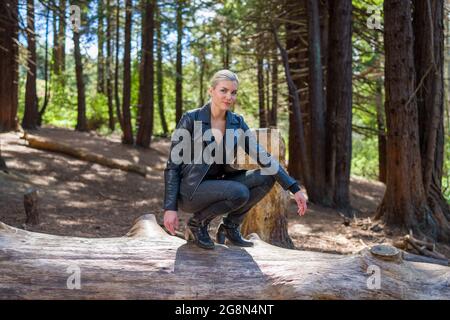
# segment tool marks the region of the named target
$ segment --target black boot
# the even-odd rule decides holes
[[[185,236],[186,240],[193,240],[195,244],[201,248],[206,249],[214,249],[215,246],[214,243],[210,237],[208,231],[208,227],[210,220],[200,221],[196,220],[193,217],[189,219],[186,229]]]
[[[225,238],[234,245],[244,247],[249,247],[253,246],[253,242],[248,241],[243,238],[240,232],[239,225],[228,221],[224,219],[224,221],[219,227],[217,232],[216,239],[217,243],[221,244],[225,244]]]

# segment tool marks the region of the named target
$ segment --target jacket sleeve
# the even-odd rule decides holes
[[[174,140],[174,135],[172,135],[172,140],[171,144],[170,151],[164,172],[165,187],[164,204],[164,210],[178,210],[178,206],[177,202],[179,193],[181,176],[180,176],[181,164],[176,163],[172,161],[172,149],[179,143],[183,140]],[[180,129],[187,129],[192,133],[193,120],[191,118],[186,112],[181,118],[177,125],[175,130]]]
[[[246,137],[245,146],[245,152],[251,156],[255,155],[258,159],[258,155],[262,155],[269,160],[266,164],[263,164],[257,159],[253,158],[258,164],[261,168],[274,166],[277,168],[277,172],[274,175],[274,177],[284,190],[290,190],[293,194],[301,189],[297,182],[294,178],[290,177],[286,171],[280,163],[274,158],[258,143],[254,134],[250,134]],[[241,123],[241,127],[245,133],[250,130],[248,126],[242,116],[240,116]]]

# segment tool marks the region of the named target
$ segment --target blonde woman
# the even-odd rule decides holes
[[[228,70],[220,70],[212,77],[208,91],[211,98],[203,107],[186,112],[180,120],[173,135],[170,153],[165,172],[164,225],[172,235],[179,226],[177,211],[179,207],[184,211],[193,214],[189,220],[186,229],[188,237],[198,246],[205,249],[214,249],[214,243],[208,232],[209,223],[216,217],[223,216],[223,221],[217,230],[216,241],[222,244],[227,240],[236,246],[252,246],[253,243],[243,238],[240,232],[240,226],[247,212],[268,193],[276,181],[286,190],[291,190],[298,205],[298,215],[304,215],[307,209],[306,200],[295,179],[289,176],[281,165],[259,146],[254,139],[244,139],[244,149],[248,154],[252,150],[262,151],[269,160],[262,169],[250,170],[235,170],[229,163],[229,159],[234,160],[233,156],[226,158],[230,151],[235,155],[239,138],[238,132],[247,134],[249,129],[242,116],[231,111],[237,96],[239,81],[236,74]],[[203,154],[198,154],[199,151],[214,150],[209,158]],[[277,168],[269,174],[263,170],[268,166]],[[204,141],[205,136],[211,138]]]

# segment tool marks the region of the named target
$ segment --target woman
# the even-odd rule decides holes
[[[231,148],[234,155],[239,141],[237,132],[248,132],[249,128],[241,116],[231,111],[236,99],[239,81],[237,75],[228,70],[220,70],[212,78],[208,91],[211,99],[205,106],[185,113],[180,120],[172,138],[171,150],[165,171],[164,225],[173,236],[178,226],[177,210],[179,205],[182,210],[194,214],[189,220],[186,229],[188,238],[193,238],[195,245],[205,249],[214,249],[214,243],[208,234],[208,225],[216,216],[225,216],[217,232],[216,239],[218,243],[224,244],[226,239],[233,244],[239,246],[253,246],[252,242],[243,239],[239,227],[248,211],[268,193],[276,181],[286,190],[291,190],[298,205],[298,215],[304,215],[307,208],[306,200],[297,183],[269,154],[265,153],[270,162],[258,170],[237,170],[222,160]],[[214,150],[214,162],[203,161],[205,155],[192,154],[198,147],[191,147],[196,143],[201,145],[200,150],[205,151],[212,146]],[[247,135],[244,146],[246,152],[250,154],[252,149],[258,152],[265,152],[256,142]],[[268,165],[277,169],[271,174],[263,171]],[[198,138],[205,137],[209,131],[212,141],[204,141]],[[183,161],[177,151],[182,147]],[[174,139],[175,136],[183,136],[183,139]]]

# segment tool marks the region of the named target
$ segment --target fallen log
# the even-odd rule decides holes
[[[61,142],[54,141],[50,139],[36,136],[25,133],[23,137],[28,143],[27,147],[48,151],[56,152],[71,156],[81,160],[95,163],[106,166],[110,168],[123,170],[124,171],[137,173],[143,176],[146,176],[146,167],[134,164],[126,160],[111,159],[82,149],[76,148]]]
[[[14,228],[0,222],[0,299],[448,299],[450,295],[450,268],[438,265],[404,261],[400,257],[388,262],[366,249],[354,255],[348,256],[285,249],[265,243],[254,234],[249,237],[255,242],[255,247],[247,248],[219,245],[213,250],[203,250],[190,243],[166,233],[157,223],[154,215],[144,215],[136,221],[132,228],[124,237],[112,238],[84,238],[48,235]]]

